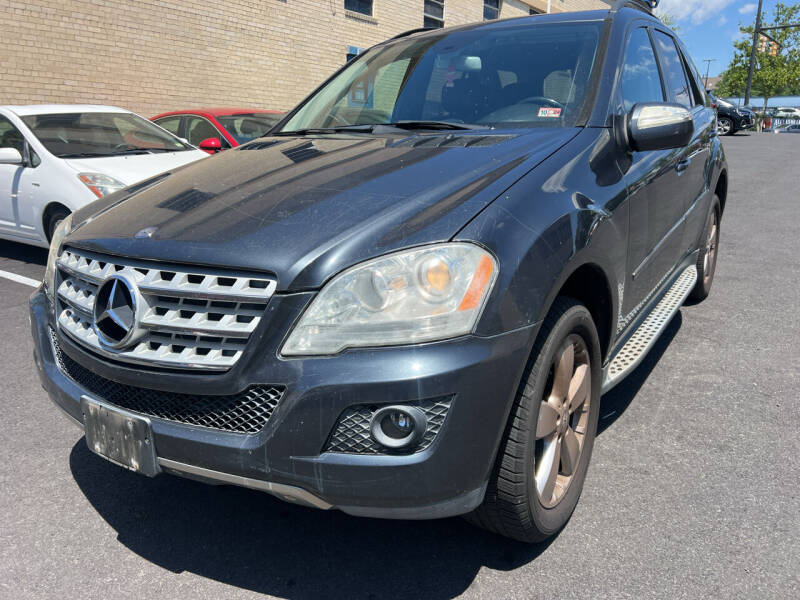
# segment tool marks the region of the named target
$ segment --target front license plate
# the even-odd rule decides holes
[[[90,450],[116,464],[136,472],[152,477],[160,472],[153,443],[151,421],[147,418],[124,410],[86,396],[81,396],[81,405],[85,428],[85,439]]]

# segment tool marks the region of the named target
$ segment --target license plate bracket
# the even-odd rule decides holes
[[[124,468],[152,477],[160,473],[152,435],[152,425],[149,418],[133,413],[87,396],[82,396],[81,400],[86,442],[91,451]]]

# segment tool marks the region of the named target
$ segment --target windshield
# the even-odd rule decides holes
[[[402,121],[443,122],[497,127],[573,126],[583,105],[598,46],[601,22],[583,22],[566,24],[528,24],[494,30],[481,27],[398,41],[365,53],[309,99],[284,126],[281,131],[398,123]]]
[[[720,98],[718,98],[718,103],[723,106],[730,108],[734,108],[734,103],[733,105],[730,101]]]
[[[99,157],[124,154],[138,154],[192,150],[193,147],[181,141],[152,123],[134,114],[114,112],[108,113],[89,112],[83,113],[48,114],[22,117],[23,121],[49,152],[60,158],[79,157]]]
[[[231,134],[238,143],[242,144],[263,136],[267,134],[277,122],[284,116],[280,114],[258,113],[251,113],[245,114],[241,114],[217,116],[216,120]]]

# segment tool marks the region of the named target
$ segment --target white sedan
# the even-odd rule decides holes
[[[163,172],[208,156],[207,154],[140,116],[118,107],[78,105],[39,105],[35,106],[0,106],[0,238],[46,247],[55,228],[68,214],[103,196]]]
[[[800,109],[791,107],[778,107],[775,112],[775,117],[780,118],[796,119],[800,118]]]

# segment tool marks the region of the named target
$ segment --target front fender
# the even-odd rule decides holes
[[[607,330],[614,332],[624,284],[627,254],[628,214],[627,193],[622,178],[610,176],[607,162],[595,160],[608,145],[608,134],[603,130],[593,130],[581,135],[516,184],[487,208],[457,235],[456,239],[477,241],[490,249],[498,258],[499,276],[476,331],[480,335],[494,335],[538,323],[545,318],[554,300],[570,277],[584,266],[590,266],[603,276],[613,319]]]

